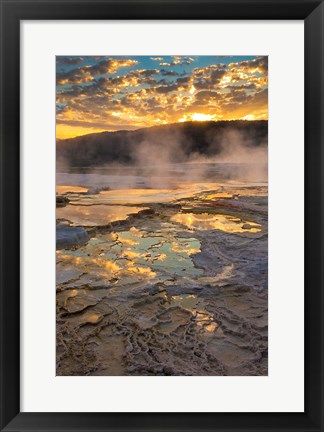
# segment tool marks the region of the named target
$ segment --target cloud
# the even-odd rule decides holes
[[[179,76],[180,74],[178,72],[170,70],[161,69],[160,71],[159,69],[159,74],[163,76]]]
[[[220,82],[223,77],[229,72],[227,66],[222,64],[213,65],[203,68],[198,68],[194,69],[193,73],[194,79],[194,86],[199,89],[214,89]]]
[[[194,59],[190,57],[172,56],[170,56],[174,59],[170,62],[161,61],[160,66],[168,67],[177,66],[190,65],[194,60]]]
[[[268,71],[268,57],[266,56],[259,56],[252,60],[244,61],[237,63],[233,63],[229,64],[229,67],[234,71],[242,71],[250,73],[252,72],[267,73]]]
[[[93,80],[95,76],[109,74],[113,74],[123,67],[130,67],[135,65],[139,62],[137,60],[127,59],[104,59],[94,65],[89,65],[85,66],[75,69],[70,70],[66,72],[57,73],[57,83],[63,85],[69,83],[81,83],[88,82]]]
[[[215,62],[211,56],[210,64],[205,65],[196,58],[181,56],[173,56],[169,64],[183,65],[183,70],[179,71],[163,67],[145,68],[145,61],[135,59],[121,58],[114,59],[106,57],[95,58],[86,56],[77,58],[84,60],[81,67],[73,67],[72,61],[78,61],[72,57],[60,58],[60,71],[57,75],[57,123],[63,127],[94,127],[98,130],[115,130],[126,125],[128,129],[175,122],[185,119],[209,118],[214,119],[231,119],[244,118],[248,119],[267,118],[268,108],[268,58],[260,56],[247,60],[233,62],[228,64]],[[156,62],[159,57],[152,57]]]
[[[218,100],[221,96],[222,98],[221,94],[216,91],[205,90],[198,92],[195,96],[196,100],[203,101]]]
[[[77,57],[75,56],[71,57],[61,56],[57,56],[56,59],[56,64],[59,65],[69,66],[79,64],[83,62],[85,58],[81,57]]]
[[[155,92],[160,93],[169,93],[178,89],[178,85],[176,84],[170,84],[172,85],[168,85],[160,86],[155,88]]]

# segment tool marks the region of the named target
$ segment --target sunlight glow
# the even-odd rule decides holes
[[[217,119],[217,115],[213,114],[215,115],[200,113],[192,113],[194,114],[184,115],[180,120],[179,118],[178,122],[197,121],[216,121]]]

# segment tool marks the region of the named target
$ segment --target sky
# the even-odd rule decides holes
[[[61,139],[104,131],[129,130],[185,121],[226,120],[255,120],[268,118],[268,58],[260,56],[156,56],[56,56],[56,138]]]

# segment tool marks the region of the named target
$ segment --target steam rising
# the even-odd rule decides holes
[[[257,129],[232,128],[215,129],[207,129],[203,127],[210,122],[199,125],[194,124],[194,128],[190,133],[182,128],[175,127],[161,128],[151,128],[130,132],[121,132],[117,142],[111,143],[104,134],[98,134],[73,140],[67,140],[65,151],[58,151],[57,172],[73,172],[73,167],[80,165],[81,160],[85,174],[83,181],[88,184],[92,174],[105,174],[109,183],[102,185],[114,188],[168,188],[177,187],[178,183],[191,182],[219,182],[227,180],[250,182],[266,182],[268,174],[268,156],[267,133],[262,133]],[[67,151],[72,142],[72,151]],[[111,138],[117,139],[117,134]]]
[[[153,141],[146,139],[137,146],[133,156],[136,167],[147,174],[148,182],[151,187],[168,187],[178,181],[205,181],[218,176],[231,180],[258,182],[266,182],[268,177],[268,150],[266,141],[260,146],[256,146],[252,139],[240,131],[225,131],[221,137],[209,136],[208,156],[197,153],[186,154],[183,149],[183,138],[178,132]],[[168,174],[172,174],[171,178],[168,178]]]

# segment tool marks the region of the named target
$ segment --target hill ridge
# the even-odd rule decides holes
[[[245,120],[225,120],[223,121],[211,121],[203,122],[193,121],[154,126],[130,130],[107,131],[80,136],[57,141],[56,146],[57,166],[70,166],[79,167],[104,165],[109,163],[130,164],[137,164],[141,158],[145,158],[150,152],[157,157],[162,153],[168,156],[170,162],[186,161],[194,155],[209,157],[221,154],[229,146],[236,143],[251,147],[267,146],[268,138],[268,120],[249,121]]]

